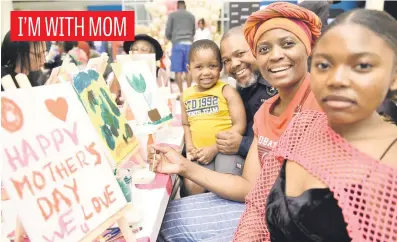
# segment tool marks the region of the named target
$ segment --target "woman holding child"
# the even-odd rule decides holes
[[[170,241],[203,241],[207,240],[230,241],[244,207],[245,197],[253,187],[260,173],[263,162],[295,114],[303,110],[310,109],[320,110],[310,88],[310,76],[307,72],[307,59],[316,40],[320,35],[321,23],[318,17],[311,12],[295,5],[283,3],[285,5],[271,4],[264,9],[254,13],[249,17],[244,27],[247,41],[253,53],[256,57],[262,76],[274,87],[278,89],[279,94],[265,102],[255,115],[254,122],[255,136],[246,160],[242,176],[219,173],[205,168],[187,160],[170,147],[155,145],[154,148],[158,151],[156,171],[163,173],[175,173],[184,176],[212,193],[207,193],[171,201],[167,210],[160,233],[159,240]]]

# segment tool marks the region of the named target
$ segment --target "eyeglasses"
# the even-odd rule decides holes
[[[137,48],[139,47],[133,47],[135,48],[131,48],[130,51],[135,52],[140,52],[149,53],[153,52],[153,49],[149,47],[143,47]]]

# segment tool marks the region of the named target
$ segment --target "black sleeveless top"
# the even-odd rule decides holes
[[[347,225],[344,221],[341,208],[337,204],[332,192],[328,189],[310,189],[306,191],[298,197],[289,197],[285,195],[285,173],[286,161],[285,161],[280,172],[280,174],[269,194],[266,207],[266,221],[271,237],[271,242],[344,242],[351,241],[346,230]]]
[[[298,197],[288,197],[285,192],[286,182],[286,159],[283,164],[279,175],[269,194],[266,206],[266,219],[267,225],[271,238],[271,242],[350,242],[351,240],[347,232],[347,225],[344,220],[341,209],[338,205],[332,193],[328,188],[322,189],[311,189],[307,190]],[[396,138],[381,156],[380,161],[384,157],[389,150],[397,141]]]

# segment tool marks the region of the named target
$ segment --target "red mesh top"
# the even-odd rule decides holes
[[[380,241],[397,242],[397,169],[381,163],[356,149],[329,127],[326,114],[314,111],[304,111],[296,116],[280,139],[274,150],[265,159],[260,176],[253,189],[246,198],[247,207],[241,219],[233,241],[256,242],[263,242],[270,241],[269,233],[266,227],[265,208],[267,197],[278,175],[281,168],[280,160],[288,159],[295,161],[328,186],[342,210],[345,221],[348,225],[347,230],[353,242]]]
[[[254,117],[254,122],[253,129],[254,133],[258,138],[258,154],[261,165],[264,160],[264,157],[276,146],[277,142],[282,134],[287,128],[294,115],[302,110],[307,110],[307,109],[320,111],[321,109],[317,102],[313,93],[310,89],[310,83],[311,77],[309,73],[307,73],[305,78],[299,87],[293,98],[280,116],[276,116],[270,113],[275,104],[280,99],[279,94],[265,101],[256,113]]]

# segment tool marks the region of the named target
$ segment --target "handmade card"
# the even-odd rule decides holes
[[[129,55],[132,61],[144,61],[146,62],[148,66],[150,71],[155,78],[156,78],[157,76],[156,63],[156,59],[155,54],[131,54],[133,55]],[[157,79],[153,79],[155,80]]]
[[[123,94],[134,115],[135,119],[139,125],[150,124],[158,125],[171,120],[172,119],[172,115],[168,106],[167,97],[164,97],[159,91],[154,77],[150,71],[146,61],[136,61],[126,60],[121,63],[115,63],[111,65],[118,79]]]
[[[87,62],[86,70],[94,70],[98,72],[100,74],[98,75],[103,75],[107,66],[107,63],[109,58],[107,54],[108,53],[102,53],[100,57],[93,58],[89,59],[88,64]]]
[[[103,145],[100,141],[83,107],[71,85],[67,83],[61,83],[52,85],[29,88],[16,89],[3,92],[1,99],[2,129],[1,135],[2,145],[2,182],[18,212],[18,216],[30,240],[34,242],[49,241],[65,242],[78,241],[88,236],[111,217],[126,207],[127,202],[112,172],[109,161],[103,151]]]
[[[63,63],[61,67],[57,77],[58,77],[59,82],[65,82],[72,83],[74,77],[79,71],[78,67],[73,63],[71,63],[65,62],[67,63]]]
[[[74,87],[90,118],[93,125],[104,142],[114,160],[117,164],[121,164],[132,156],[138,148],[138,143],[125,117],[121,113],[110,92],[106,84],[98,81],[99,77],[98,72],[89,69],[87,72],[83,71],[78,73],[74,78],[73,83]]]

